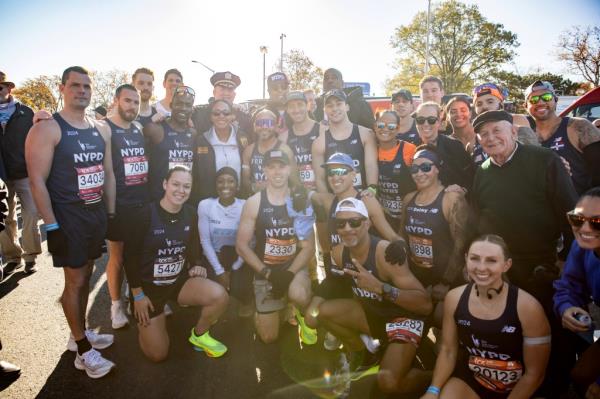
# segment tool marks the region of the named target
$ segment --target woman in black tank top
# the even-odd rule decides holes
[[[466,256],[467,270],[471,283],[451,290],[445,299],[442,344],[431,385],[422,398],[508,398],[530,398],[542,382],[550,351],[550,328],[541,305],[531,295],[504,281],[503,276],[512,265],[505,242],[500,236],[485,235],[476,239],[471,245]]]

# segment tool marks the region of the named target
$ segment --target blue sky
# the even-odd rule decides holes
[[[241,76],[242,84],[238,89],[238,100],[261,97],[262,56],[259,50],[260,45],[268,45],[267,74],[273,71],[280,52],[280,34],[285,32],[284,49],[301,48],[316,64],[324,68],[335,66],[342,71],[346,81],[365,81],[371,83],[371,91],[383,95],[383,82],[394,73],[392,65],[396,53],[388,44],[396,26],[409,23],[416,12],[427,9],[427,0],[388,0],[368,2],[355,0],[252,1],[154,0],[108,0],[98,1],[76,0],[1,0],[0,5],[3,14],[2,57],[1,69],[18,84],[27,78],[45,74],[59,74],[69,65],[80,65],[96,70],[122,69],[131,72],[140,66],[150,67],[157,74],[156,95],[162,95],[162,73],[174,66],[183,72],[185,82],[196,90],[198,102],[204,102],[211,95],[210,72],[190,61],[196,58],[216,70],[229,70]],[[505,66],[508,70],[526,73],[539,70],[557,73],[570,73],[554,57],[558,34],[574,25],[592,25],[600,23],[600,0],[557,0],[535,1],[513,0],[462,1],[477,4],[482,14],[491,21],[504,24],[505,28],[516,33],[521,44],[514,64]]]

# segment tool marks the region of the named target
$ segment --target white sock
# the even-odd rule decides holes
[[[119,300],[114,300],[110,301],[112,302],[111,306],[114,308],[122,306],[121,305],[121,301]]]

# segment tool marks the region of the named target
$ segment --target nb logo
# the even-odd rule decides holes
[[[504,333],[508,333],[510,334],[515,332],[516,331],[516,327],[512,326],[508,326],[506,325],[502,328],[501,332]]]

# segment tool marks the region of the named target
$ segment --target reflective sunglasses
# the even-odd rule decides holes
[[[600,215],[598,216],[587,217],[580,215],[576,214],[572,211],[567,213],[567,218],[569,222],[573,227],[578,228],[582,227],[585,222],[587,221],[593,230],[600,231]]]
[[[554,99],[554,95],[551,93],[543,93],[545,94],[533,96],[528,99],[530,100],[528,100],[530,104],[537,104],[540,100],[540,99],[545,102],[549,102],[553,100]]]
[[[420,170],[425,173],[429,173],[432,169],[433,163],[422,163],[424,164],[417,165],[415,164],[411,165],[410,170],[411,174],[417,174]]]
[[[424,124],[427,120],[427,122],[429,125],[433,125],[439,120],[438,117],[431,116],[427,117],[417,116],[415,119],[416,123],[420,125]]]
[[[359,228],[362,224],[365,219],[366,218],[356,217],[354,218],[350,218],[346,219],[340,218],[336,218],[334,219],[336,228],[339,229],[343,229],[347,224],[352,228]]]
[[[272,128],[276,126],[276,122],[272,119],[257,119],[254,124],[255,127],[258,128]]]
[[[212,110],[211,115],[215,117],[222,116],[226,117],[231,115],[231,112],[229,111],[213,111]]]
[[[175,89],[174,94],[175,95],[184,95],[188,94],[194,97],[195,97],[195,92],[191,87],[185,86],[179,86]]]
[[[395,123],[388,123],[386,126],[386,124],[382,122],[378,122],[375,126],[379,129],[385,129],[387,125],[387,129],[390,130],[394,130],[397,128],[397,124]]]
[[[351,171],[347,168],[328,168],[327,170],[327,174],[329,177],[338,176],[345,176],[349,174],[350,172]]]

